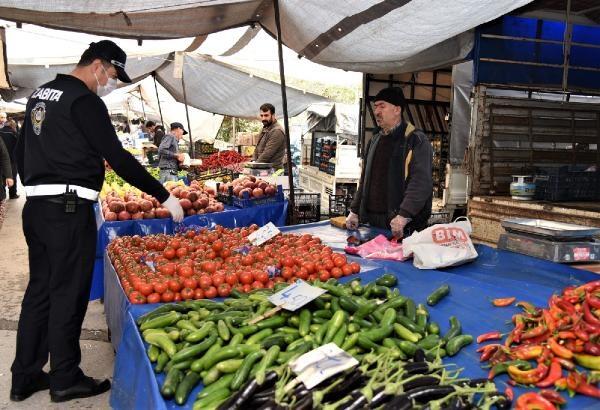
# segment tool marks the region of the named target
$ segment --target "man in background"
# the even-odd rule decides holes
[[[0,136],[7,150],[9,155],[12,174],[12,179],[16,182],[9,186],[9,199],[14,199],[19,198],[17,191],[16,176],[17,178],[17,166],[14,152],[17,144],[16,123],[14,120],[7,120],[6,113],[0,113],[0,119],[4,117],[4,123],[2,127],[0,127]]]
[[[279,124],[275,116],[275,107],[269,103],[261,105],[259,114],[263,127],[260,137],[253,156],[254,162],[272,163],[274,169],[283,169],[285,151],[286,153],[285,135],[283,127]]]
[[[160,170],[159,177],[159,181],[163,184],[168,181],[177,181],[178,177],[177,175],[179,167],[179,163],[184,161],[184,155],[178,152],[178,141],[187,133],[182,124],[178,122],[171,123],[170,134],[165,135],[160,144],[159,149],[159,163],[158,165]]]

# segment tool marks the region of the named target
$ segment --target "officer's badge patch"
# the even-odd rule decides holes
[[[34,133],[39,136],[41,132],[42,125],[45,118],[46,111],[46,107],[44,102],[38,102],[34,107],[31,112],[31,119]]]

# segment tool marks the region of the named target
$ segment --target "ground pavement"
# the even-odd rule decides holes
[[[7,208],[5,220],[0,230],[0,281],[3,294],[0,306],[0,372],[0,409],[107,409],[110,392],[92,398],[75,400],[65,403],[57,404],[51,403],[48,391],[38,392],[23,402],[14,403],[9,400],[11,378],[10,367],[14,358],[16,333],[21,301],[28,282],[28,270],[27,247],[21,225],[21,212],[26,199],[22,193],[19,199],[7,201]],[[114,353],[107,336],[107,327],[102,304],[98,301],[90,302],[80,338],[82,357],[81,367],[86,374],[98,378],[112,378],[114,359]]]

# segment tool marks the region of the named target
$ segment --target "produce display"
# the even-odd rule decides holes
[[[239,198],[259,198],[276,196],[278,191],[276,186],[268,182],[250,175],[244,175],[232,181],[231,184],[219,184],[219,192],[224,195],[232,195]]]
[[[108,186],[112,186],[116,184],[121,187],[130,185],[120,177],[116,172],[111,169],[107,169],[105,172],[105,177],[104,181]],[[159,176],[160,170],[158,167],[146,167],[147,172],[151,174],[155,179],[159,180]],[[186,172],[184,171],[179,171],[177,176],[186,177]]]
[[[170,212],[159,203],[157,199],[126,183],[122,185],[115,181],[109,185],[106,180],[100,193],[100,197],[103,216],[106,221],[118,221],[142,219],[170,218]],[[204,187],[197,181],[193,181],[188,187],[181,181],[175,182],[169,181],[164,185],[175,197],[179,198],[182,207],[187,216],[224,211],[224,205],[216,199],[214,189]]]
[[[313,285],[325,289],[325,293],[294,312],[282,310],[269,317],[265,314],[274,307],[267,298],[272,293],[286,287],[285,283],[275,284],[273,289],[258,289],[246,294],[234,290],[224,301],[195,300],[163,305],[137,319],[137,325],[147,346],[147,353],[156,373],[166,375],[159,388],[164,399],[173,399],[179,405],[186,404],[194,387],[201,382],[204,387],[194,399],[193,409],[243,409],[250,408],[273,409],[357,409],[370,408],[403,409],[427,406],[431,408],[510,408],[511,401],[488,380],[470,380],[458,377],[461,370],[441,361],[443,357],[457,355],[462,348],[473,341],[471,336],[461,334],[461,325],[457,318],[452,317],[450,330],[442,335],[438,324],[430,321],[427,307],[398,292],[396,275],[385,274],[371,283],[362,284],[358,278],[343,285],[334,279],[313,281]],[[290,371],[289,363],[312,349],[333,343],[357,359],[360,365],[331,377],[308,390]]]
[[[219,169],[224,168],[229,168],[238,164],[245,162],[247,162],[247,158],[241,155],[235,151],[228,150],[226,151],[220,151],[212,154],[202,159],[202,165],[199,166],[200,170],[203,171]]]
[[[279,282],[292,281],[297,278],[310,281],[318,280],[322,281],[358,273],[361,266],[355,262],[349,263],[345,255],[333,252],[331,248],[321,243],[319,238],[308,235],[280,234],[260,246],[252,246],[246,237],[259,227],[254,224],[248,228],[228,229],[218,225],[211,232],[204,228],[174,235],[125,236],[116,238],[108,245],[108,254],[120,280],[123,289],[132,303],[155,303],[179,300],[227,297],[234,289],[244,292],[272,286]]]
[[[508,374],[510,383],[541,388],[539,392],[529,392],[522,395],[516,401],[516,409],[551,409],[566,403],[566,398],[556,391],[566,390],[570,396],[577,394],[600,398],[600,390],[597,386],[600,376],[598,372],[600,368],[600,281],[594,281],[581,286],[565,288],[561,293],[552,295],[548,302],[548,307],[538,308],[526,302],[516,303],[524,311],[513,316],[512,320],[514,327],[506,337],[504,343],[493,343],[479,347],[482,362],[490,362],[489,380],[504,372]],[[496,330],[479,336],[476,342],[499,341],[505,336]],[[514,302],[514,298],[493,300],[494,306],[507,306]]]

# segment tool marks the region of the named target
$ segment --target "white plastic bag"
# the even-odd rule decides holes
[[[414,259],[413,263],[416,268],[423,269],[434,269],[458,265],[474,260],[478,255],[470,238],[472,230],[471,223],[467,220],[456,221],[448,224],[437,224],[427,228],[420,232],[415,232],[409,237],[403,240],[403,246],[404,256],[408,257],[412,254]]]

